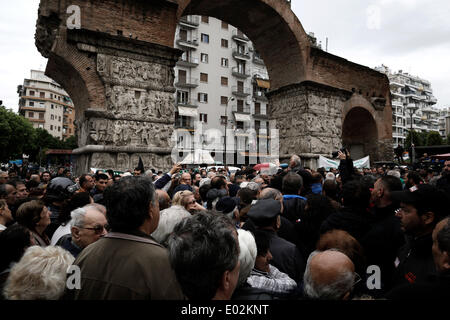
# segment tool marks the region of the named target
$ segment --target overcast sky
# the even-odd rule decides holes
[[[430,81],[440,107],[450,107],[450,20],[450,1],[444,0],[292,0],[292,7],[307,32],[314,32],[324,49],[327,36],[329,40],[328,51],[349,60],[373,68],[384,63],[394,71],[402,70],[426,79]],[[34,36],[39,0],[16,0],[12,2],[1,0],[0,8],[0,98],[5,106],[17,111],[18,105],[17,85],[22,84],[25,77],[29,77],[31,69],[45,69],[46,61],[37,50],[34,44]]]

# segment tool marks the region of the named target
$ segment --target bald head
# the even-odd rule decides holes
[[[159,203],[159,207],[161,211],[162,210],[169,208],[171,204],[171,199],[167,192],[163,190],[159,189],[156,190],[156,191]]]
[[[264,188],[260,193],[258,197],[260,199],[271,199],[278,200],[281,198],[282,200],[282,194],[279,190],[272,188]]]
[[[355,270],[353,262],[344,254],[336,250],[328,250],[321,252],[315,251],[309,257],[304,277],[305,294],[310,298],[314,299],[337,300],[347,298],[352,288],[354,281],[354,272]]]

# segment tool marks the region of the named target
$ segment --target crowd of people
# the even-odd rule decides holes
[[[302,167],[299,156],[293,155],[288,164],[276,168],[245,166],[234,172],[229,172],[227,167],[207,169],[203,168],[185,169],[176,163],[168,173],[139,169],[116,176],[112,170],[87,173],[75,178],[64,167],[54,173],[30,174],[23,178],[12,172],[0,171],[0,299],[19,300],[116,300],[141,299],[174,300],[275,300],[424,299],[441,299],[450,297],[450,161],[446,161],[442,172],[436,174],[404,168],[355,169],[349,153],[339,151],[339,169],[313,169]],[[79,285],[67,286],[68,269],[75,266],[79,269]]]

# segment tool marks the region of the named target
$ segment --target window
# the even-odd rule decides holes
[[[39,128],[44,129],[44,125],[43,124],[39,124],[38,127]]]
[[[224,86],[228,86],[228,78],[226,77],[221,77],[221,85]]]
[[[237,111],[240,112],[244,112],[244,101],[242,100],[237,100]]]
[[[28,114],[30,118],[34,118],[34,112],[29,112],[29,114]]]
[[[54,120],[54,115],[51,115],[51,120]]]
[[[61,130],[61,128],[62,127],[58,126],[58,132],[62,131]]]
[[[72,130],[73,129],[69,128],[69,134],[73,133],[72,132]]]
[[[50,125],[50,130],[53,130],[53,125]]]
[[[32,101],[30,101],[29,104],[30,107],[33,107],[34,106],[34,102]]]
[[[222,29],[228,30],[228,23],[227,23],[223,21],[222,22]]]
[[[204,23],[209,23],[209,16],[202,16],[201,21]]]
[[[200,113],[200,121],[204,123],[207,123],[207,114]]]
[[[208,102],[208,94],[204,93],[198,93],[198,98],[199,102],[206,103]]]
[[[44,113],[40,112],[42,113],[39,113],[39,119],[42,120],[44,119]]]
[[[50,98],[53,99],[53,94],[50,94]]]
[[[224,116],[221,116],[221,125],[225,125],[227,123],[228,117]]]
[[[261,104],[259,103],[255,103],[255,114],[259,115],[260,113],[261,115]]]
[[[54,109],[54,105],[52,103],[51,105],[51,109]]]
[[[221,58],[221,66],[224,67],[228,67],[228,59],[226,58]]]
[[[221,96],[221,105],[227,105],[228,99],[229,98],[225,96]]]
[[[236,124],[236,128],[239,129],[243,130],[244,128],[244,122],[240,121],[237,121]]]
[[[221,46],[224,48],[228,48],[228,40],[224,39],[221,39]]]
[[[189,93],[186,91],[177,91],[177,102],[181,104],[187,104],[188,102]]]
[[[40,98],[45,98],[45,92],[40,92]]]
[[[187,41],[187,30],[181,29],[180,30],[180,40]]]
[[[57,121],[61,121],[61,116],[59,116],[59,120]]]
[[[258,131],[259,131],[259,130],[261,126],[261,124],[259,120],[256,120],[255,123],[255,130]]]
[[[201,54],[201,62],[204,63],[208,63],[209,59],[208,54],[202,53]]]
[[[29,91],[29,95],[32,96],[36,95],[35,94],[35,91]]]
[[[204,43],[209,43],[209,35],[207,34],[203,34],[202,32],[201,37],[201,41]]]
[[[208,81],[208,74],[204,73],[200,73],[200,81],[203,82],[207,83]]]

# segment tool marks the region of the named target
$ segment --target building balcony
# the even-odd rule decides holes
[[[390,86],[392,87],[401,88],[405,87],[405,84],[400,82],[397,80],[393,80],[391,81],[390,82]]]
[[[176,44],[181,47],[193,49],[197,49],[198,45],[199,45],[197,36],[189,40],[187,39],[178,38],[176,41]]]
[[[253,63],[265,66],[264,60],[260,57],[255,54],[253,56]]]
[[[405,96],[405,95],[399,92],[391,92],[392,95],[397,97],[404,98]]]
[[[43,119],[27,118],[25,119],[27,119],[31,122],[38,123],[45,123],[45,120]]]
[[[44,107],[36,107],[24,106],[19,108],[20,112],[22,110],[27,111],[44,112],[46,111],[46,108]]]
[[[245,34],[238,30],[234,30],[232,34],[232,38],[233,40],[242,42],[246,43],[250,41],[249,39]]]
[[[199,58],[196,56],[191,56],[187,58],[185,58],[181,57],[179,61],[177,62],[177,66],[181,67],[185,67],[190,68],[197,67],[199,64]]]
[[[250,73],[248,68],[242,69],[244,68],[234,67],[232,69],[232,75],[238,78],[244,79],[248,79],[246,78],[250,77]]]
[[[197,78],[192,78],[186,79],[188,78],[182,78],[176,77],[175,80],[175,85],[176,87],[185,88],[194,88],[198,87],[199,83],[199,79]]]
[[[244,98],[250,95],[250,89],[247,87],[243,87],[233,86],[232,90],[232,94],[239,97],[244,97]]]
[[[268,98],[266,97],[264,92],[262,91],[255,91],[253,95],[254,98],[258,101],[267,102],[268,100]]]
[[[266,114],[264,114],[260,112],[258,113],[254,113],[253,116],[255,119],[259,119],[266,120],[268,119],[268,115]]]
[[[200,20],[199,16],[195,16],[191,15],[189,16],[184,16],[180,18],[179,23],[181,25],[188,28],[193,29],[198,28],[199,24],[200,24]]]
[[[250,107],[248,106],[242,106],[234,105],[232,108],[232,112],[235,113],[250,114]]]
[[[194,124],[192,123],[181,123],[178,121],[176,121],[174,126],[176,130],[177,129],[185,129],[189,131],[193,131],[194,129]]]
[[[234,49],[232,54],[235,59],[247,61],[251,59],[250,54],[248,50],[249,49],[244,50],[240,50],[236,48]]]
[[[191,99],[188,101],[184,101],[180,100],[179,102],[177,99],[176,104],[177,106],[193,108],[198,108],[198,100],[196,99]]]

